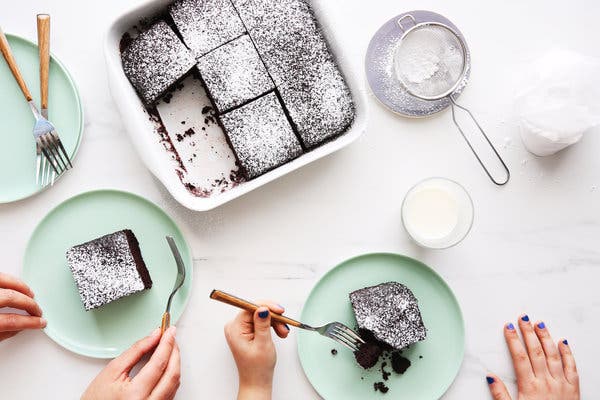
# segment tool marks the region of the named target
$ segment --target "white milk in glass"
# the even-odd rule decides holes
[[[436,248],[445,248],[456,244],[464,238],[470,229],[473,219],[473,206],[470,198],[466,191],[456,182],[443,178],[430,178],[419,183],[409,190],[404,200],[402,208],[402,220],[405,228],[414,241],[425,247]]]

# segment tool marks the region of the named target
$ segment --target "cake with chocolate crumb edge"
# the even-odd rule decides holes
[[[74,246],[67,250],[66,255],[67,262],[76,284],[81,300],[86,311],[100,307],[118,299],[151,288],[152,282],[150,275],[142,256],[138,240],[130,229],[126,229],[109,234],[79,245]]]
[[[152,105],[173,85],[185,75],[195,64],[195,59],[192,54],[180,40],[166,22],[161,20],[155,23],[128,43],[121,53],[121,58],[124,72],[146,106]]]

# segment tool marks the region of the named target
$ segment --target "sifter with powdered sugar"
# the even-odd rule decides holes
[[[393,110],[407,116],[427,116],[450,106],[454,123],[490,179],[497,185],[504,185],[510,180],[509,169],[479,123],[467,108],[458,104],[456,100],[468,82],[470,67],[470,55],[463,36],[444,18],[434,13],[416,11],[402,15],[383,26],[371,42],[367,56],[367,77],[375,95],[387,106]],[[464,128],[457,118],[461,112],[473,122],[478,138]],[[390,81],[399,83],[395,89],[397,95],[390,90]],[[387,66],[378,68],[377,64]],[[493,168],[490,164],[496,164]]]

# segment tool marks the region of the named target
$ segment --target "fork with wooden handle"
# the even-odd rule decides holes
[[[1,28],[0,29],[0,50],[15,80],[19,86],[30,108],[35,120],[35,124],[33,130],[33,135],[37,145],[41,147],[41,152],[58,175],[67,169],[72,167],[71,162],[53,124],[43,117],[34,103],[32,96],[18,67],[9,43]]]
[[[175,242],[173,238],[167,235],[166,239],[176,262],[177,270],[177,274],[175,282],[171,293],[169,297],[165,312],[163,314],[161,325],[161,334],[163,334],[170,325],[170,310],[172,301],[175,294],[182,286],[185,280],[186,276],[186,272],[185,265]]]
[[[40,83],[41,105],[41,113],[44,118],[48,119],[48,93],[49,65],[50,57],[49,53],[50,41],[50,16],[47,14],[37,14],[37,27],[40,69]],[[36,176],[36,181],[40,186],[53,185],[56,175],[55,171],[51,168],[46,159],[44,158],[39,145],[37,145]]]
[[[320,327],[313,327],[285,316],[277,314],[271,313],[271,321],[282,323],[302,329],[316,332],[337,342],[348,348],[354,352],[358,351],[360,346],[365,343],[357,333],[345,325],[339,322],[333,322]],[[260,307],[255,304],[219,290],[213,290],[210,295],[210,298],[254,313]]]

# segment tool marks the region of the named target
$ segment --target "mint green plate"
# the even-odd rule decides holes
[[[455,379],[464,355],[464,323],[459,305],[452,291],[439,275],[423,263],[402,255],[381,253],[359,256],[345,261],[327,273],[312,290],[304,306],[301,321],[317,326],[334,321],[339,321],[351,327],[356,326],[348,296],[351,291],[389,281],[397,281],[409,287],[418,299],[423,320],[428,330],[427,339],[403,351],[403,355],[411,361],[412,365],[403,375],[392,374],[385,383],[390,389],[386,395],[374,390],[373,383],[383,381],[380,364],[367,371],[358,366],[351,351],[331,340],[314,333],[301,331],[298,337],[298,350],[301,363],[307,377],[317,392],[325,399],[365,400],[386,398],[418,400],[430,400],[440,398]],[[334,348],[339,351],[334,357],[331,352]],[[389,360],[386,370],[391,371]]]
[[[130,193],[113,190],[101,190],[80,194],[62,203],[49,213],[36,228],[27,246],[22,274],[24,279],[32,288],[48,322],[45,333],[60,345],[78,354],[100,358],[111,358],[118,355],[136,341],[158,327],[177,274],[176,264],[165,237],[169,235],[174,237],[186,266],[186,281],[174,297],[171,310],[173,324],[179,319],[191,294],[192,270],[192,254],[180,230],[167,214],[148,200]],[[153,282],[152,288],[108,304],[95,310],[85,311],[65,257],[66,249],[106,234],[127,228],[131,229],[138,239],[142,253]]]
[[[0,204],[24,199],[43,190],[35,181],[35,162],[36,158],[35,143],[32,133],[34,121],[31,111],[3,57],[0,57],[0,120],[2,125],[0,129],[0,139],[2,143],[0,147]],[[83,130],[83,111],[77,89],[67,70],[55,57],[51,57],[49,77],[49,118],[55,126],[63,144],[71,158],[74,158],[79,146]],[[15,35],[6,35],[20,69],[36,103],[39,107],[40,95],[38,46]]]

